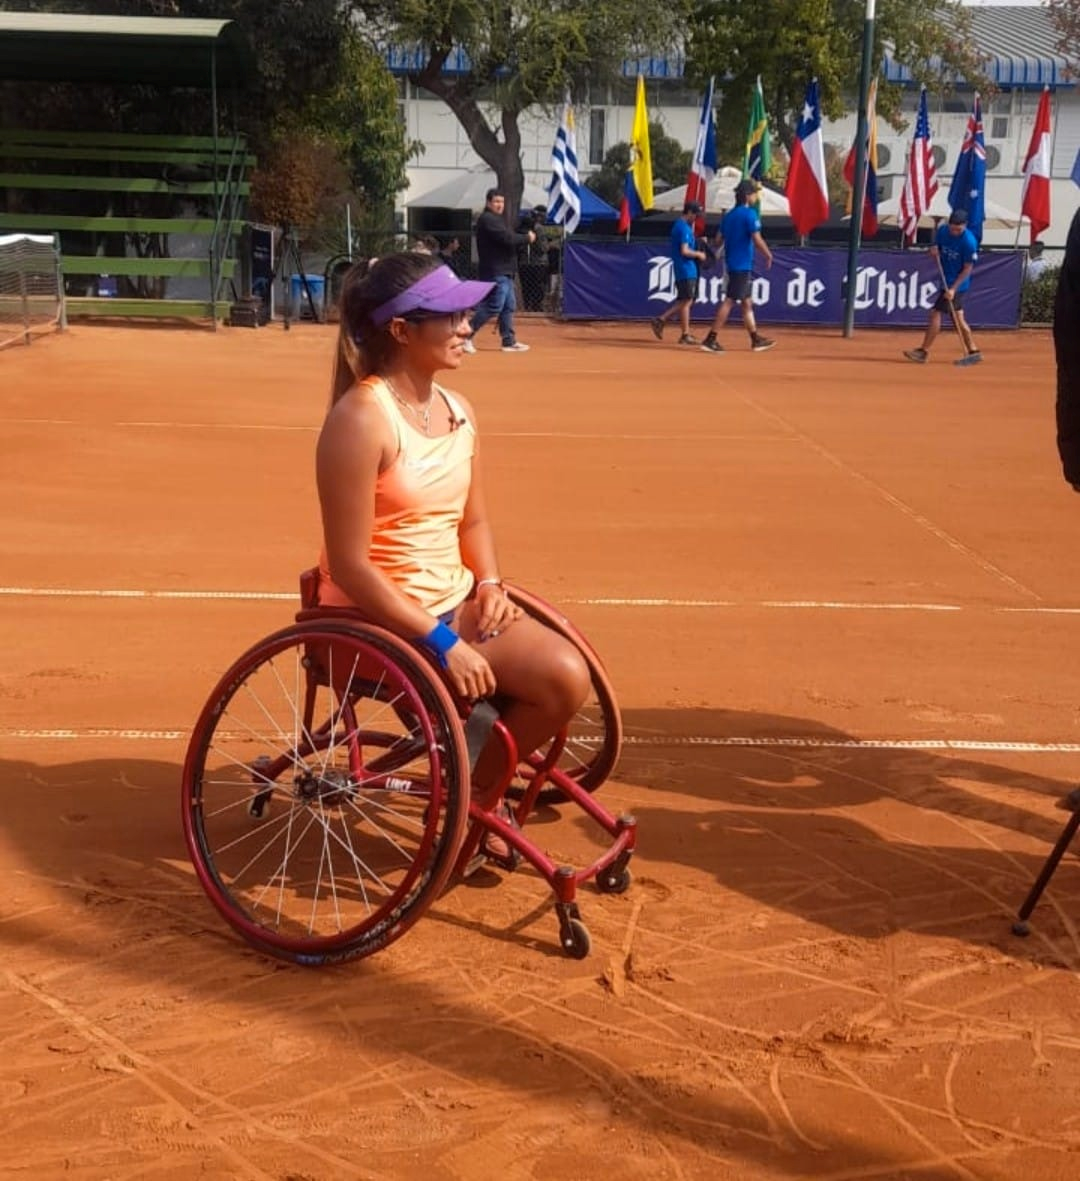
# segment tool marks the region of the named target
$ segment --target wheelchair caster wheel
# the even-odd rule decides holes
[[[1019,937],[1028,937],[1031,932],[1030,924],[1024,920],[1018,920],[1012,924],[1012,933]]]
[[[618,895],[626,892],[632,881],[632,873],[626,865],[617,862],[599,873],[595,880],[598,891],[604,894]]]
[[[589,954],[591,949],[591,939],[587,928],[579,919],[569,918],[562,924],[560,932],[560,941],[562,949],[568,957],[579,960],[586,958]]]

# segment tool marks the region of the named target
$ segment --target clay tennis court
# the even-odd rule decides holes
[[[639,817],[634,885],[621,897],[582,892],[594,952],[583,962],[561,956],[547,888],[530,873],[485,872],[452,888],[404,939],[373,959],[315,971],[272,962],[250,950],[222,924],[196,883],[182,840],[178,787],[186,734],[215,679],[246,646],[291,619],[296,576],[318,553],[312,450],[327,396],[332,328],[246,331],[82,326],[0,354],[1,740],[4,819],[0,834],[0,1125],[5,1176],[121,1181],[195,1178],[654,1181],[1074,1179],[1080,1170],[1080,874],[1074,854],[1064,861],[1025,941],[1010,934],[1010,920],[1065,819],[1055,804],[1080,775],[1080,499],[1061,482],[1053,442],[1053,362],[1047,333],[984,337],[985,366],[955,371],[956,341],[945,336],[925,369],[900,359],[913,334],[782,332],[775,352],[752,356],[734,330],[724,358],[655,343],[645,327],[534,324],[521,325],[533,352],[507,358],[486,338],[454,382],[476,404],[504,572],[572,614],[604,655],[624,708],[629,744],[604,802]],[[577,815],[545,810],[536,829],[558,856],[580,859],[592,839]]]

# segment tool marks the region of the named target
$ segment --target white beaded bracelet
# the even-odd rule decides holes
[[[476,582],[476,590],[479,591],[484,585],[491,585],[498,586],[501,590],[503,587],[503,583],[501,578],[485,578]]]

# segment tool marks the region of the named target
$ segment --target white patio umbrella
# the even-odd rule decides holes
[[[478,212],[484,209],[486,192],[498,184],[495,174],[484,165],[465,171],[407,203],[407,208],[445,208]],[[531,208],[538,205],[547,206],[548,194],[538,186],[527,181],[524,188],[521,203],[522,208]]]
[[[735,189],[742,178],[740,170],[729,166],[720,169],[714,178],[708,184],[706,192],[706,212],[723,212],[735,205]],[[759,210],[763,216],[790,216],[789,202],[783,195],[764,187],[760,191]],[[665,192],[655,197],[654,208],[661,210],[681,210],[686,200],[687,186],[683,185]]]
[[[1027,217],[986,198],[984,229],[1013,229],[1027,222]],[[946,186],[939,186],[928,212],[924,213],[919,222],[919,226],[931,226],[936,219],[947,219],[951,211],[948,201],[948,191]],[[878,219],[881,224],[899,224],[900,196],[878,204]]]

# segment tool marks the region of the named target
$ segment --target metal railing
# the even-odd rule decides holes
[[[211,278],[211,304],[216,307],[224,280],[224,264],[228,260],[238,232],[243,198],[240,188],[246,165],[246,140],[239,136],[234,136],[231,151],[222,184],[215,214],[215,221],[209,244],[209,258]],[[217,166],[215,161],[215,179]]]

